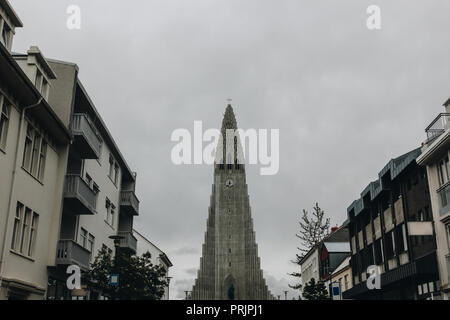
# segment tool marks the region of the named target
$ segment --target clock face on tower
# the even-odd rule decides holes
[[[231,179],[227,179],[225,185],[229,188],[233,187],[234,183],[232,179],[230,178]]]

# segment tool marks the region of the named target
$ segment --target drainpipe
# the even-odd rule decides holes
[[[19,145],[22,139],[22,129],[25,117],[26,111],[32,108],[36,107],[40,105],[43,99],[44,98],[40,97],[37,103],[27,106],[22,109],[17,138],[15,154],[14,163],[11,181],[11,186],[9,198],[8,203],[8,210],[6,216],[6,220],[5,227],[3,231],[3,245],[1,248],[1,253],[0,258],[1,256],[0,273],[0,289],[2,285],[3,277],[2,275],[4,268],[7,249],[6,250],[7,242],[7,238],[6,240],[8,226],[9,224],[10,214],[12,210],[12,200],[15,193],[15,189],[16,175],[18,169],[19,149]]]

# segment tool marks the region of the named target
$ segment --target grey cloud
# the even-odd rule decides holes
[[[179,249],[178,249],[171,252],[171,254],[178,255],[192,255],[200,253],[198,248],[190,247],[184,247]]]

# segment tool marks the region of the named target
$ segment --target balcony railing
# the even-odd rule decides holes
[[[72,122],[71,126],[74,137],[74,146],[79,152],[82,158],[89,159],[98,159],[100,154],[101,142],[99,138],[96,133],[96,130],[89,120],[87,115],[82,113],[77,113],[72,116]]]
[[[90,259],[90,252],[74,241],[72,240],[59,240],[57,248],[56,265],[71,265],[76,264],[81,268],[86,270],[89,269]]]
[[[450,113],[440,113],[431,123],[425,130],[425,131],[427,135],[427,142],[431,141],[432,140],[442,134],[450,125]]]
[[[138,215],[139,213],[139,201],[137,197],[136,196],[134,191],[121,191],[120,200],[120,204],[122,212],[123,211],[134,215]]]
[[[81,177],[77,175],[66,175],[64,194],[64,212],[70,213],[72,214],[89,215],[95,214],[97,195]]]
[[[123,237],[120,241],[120,248],[124,249],[128,249],[134,251],[132,252],[136,253],[137,245],[137,239],[133,236],[132,232],[123,231],[119,231],[118,234],[118,235]]]

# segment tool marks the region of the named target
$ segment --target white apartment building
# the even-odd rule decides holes
[[[148,251],[151,255],[151,259],[153,264],[163,266],[166,271],[166,276],[170,282],[169,272],[169,268],[173,266],[171,262],[165,253],[155,245],[146,238],[140,233],[134,229],[133,233],[137,240],[137,246],[136,255],[141,256]],[[166,286],[165,293],[161,300],[169,300],[169,286]]]
[[[102,299],[101,292],[85,290],[68,291],[66,287],[66,269],[68,265],[76,264],[84,271],[88,270],[99,250],[104,246],[113,252],[115,248],[114,243],[110,236],[119,235],[123,237],[120,243],[120,248],[134,254],[136,250],[137,241],[132,232],[134,218],[139,212],[139,201],[135,194],[136,174],[131,171],[109,131],[78,77],[78,68],[75,64],[53,60],[48,61],[59,79],[50,83],[55,89],[48,99],[57,106],[59,113],[69,121],[74,143],[70,146],[63,199],[63,206],[58,246],[56,253],[56,264],[50,268],[51,272],[48,297],[52,299]],[[83,283],[83,288],[87,289],[87,284]]]
[[[418,164],[426,166],[427,170],[432,211],[434,222],[434,231],[436,236],[437,256],[440,279],[440,289],[443,299],[450,300],[450,165],[449,161],[450,153],[450,98],[444,104],[445,112],[438,115],[433,121],[425,130],[427,134],[427,141],[423,144],[422,153],[417,159]]]
[[[71,136],[68,128],[50,106],[47,99],[51,89],[49,81],[55,80],[55,75],[38,48],[34,47],[29,51],[26,61],[16,61],[11,54],[12,42],[16,27],[22,27],[22,24],[7,0],[0,0],[0,7],[0,141],[0,299],[44,299],[47,286],[47,266],[55,263],[55,256],[61,210],[61,203],[68,152]]]

